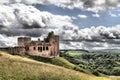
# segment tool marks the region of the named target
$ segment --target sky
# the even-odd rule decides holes
[[[45,38],[49,32],[54,31],[55,35],[59,35],[60,37],[60,49],[84,49],[89,50],[110,49],[120,49],[120,0],[0,0],[0,47],[16,46],[17,44],[17,38],[21,36],[29,36],[33,38],[34,39],[40,38],[41,39]]]

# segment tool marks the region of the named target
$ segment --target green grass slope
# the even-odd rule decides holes
[[[52,64],[61,66],[66,68],[73,69],[75,68],[75,65],[71,63],[67,60],[61,57],[54,57],[56,58],[52,58],[51,62]]]
[[[27,57],[31,59],[43,62],[48,63],[55,65],[61,66],[66,68],[73,69],[74,69],[76,65],[75,65],[71,63],[66,59],[62,57],[60,57],[48,58],[37,56],[23,55],[23,57]]]
[[[0,51],[0,80],[109,80],[111,79],[100,77],[102,78],[99,78],[95,76],[82,73],[74,71],[75,70],[72,70],[61,67],[50,64],[48,64],[40,62],[30,59],[18,56],[15,56],[8,54],[5,52]]]

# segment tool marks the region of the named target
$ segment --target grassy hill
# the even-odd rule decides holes
[[[51,64],[60,66],[71,69],[74,69],[76,65],[75,65],[71,63],[66,59],[62,57],[60,57],[48,58],[37,56],[23,55],[19,55],[25,57],[36,60],[41,62],[50,63]]]
[[[11,55],[6,53],[7,52],[0,51],[0,80],[109,80],[111,79],[101,77],[97,77],[95,76],[82,73],[72,70],[61,67],[46,63],[44,63],[30,59],[24,57],[16,56]]]
[[[120,76],[110,76],[111,80],[120,80]]]

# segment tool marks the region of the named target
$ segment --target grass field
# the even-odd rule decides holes
[[[120,76],[110,76],[111,80],[120,80]]]
[[[101,77],[97,77],[95,76],[82,73],[72,70],[57,66],[50,64],[48,64],[37,61],[23,57],[18,56],[14,56],[6,53],[7,52],[0,51],[0,80],[112,80],[107,78]]]

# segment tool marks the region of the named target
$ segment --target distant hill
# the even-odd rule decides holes
[[[92,50],[89,52],[98,53],[120,53],[120,49],[103,49],[99,50]]]
[[[14,56],[9,54],[7,54],[7,52],[0,51],[0,80],[110,80],[110,79],[102,77],[97,77],[95,76],[82,73],[69,69],[68,69],[61,67],[50,64],[45,63],[37,61],[27,58],[18,56]]]

